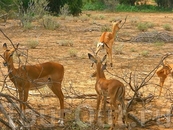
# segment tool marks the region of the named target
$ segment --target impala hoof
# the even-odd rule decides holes
[[[63,119],[61,119],[58,121],[59,127],[64,127],[64,123]]]
[[[110,63],[110,66],[113,67],[113,63]]]

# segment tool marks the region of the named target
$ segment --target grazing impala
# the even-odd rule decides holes
[[[96,56],[97,54],[100,50],[105,48],[106,49],[106,53],[107,53],[109,60],[110,58],[110,64],[112,68],[112,49],[115,37],[117,32],[120,28],[119,25],[121,22],[121,20],[117,22],[113,22],[112,32],[103,32],[99,40],[99,44],[98,42],[97,47],[95,54],[96,52]]]
[[[159,82],[160,86],[160,89],[159,96],[161,96],[162,89],[164,84],[165,80],[170,73],[172,77],[173,75],[173,70],[172,72],[173,67],[173,64],[163,63],[163,66],[156,71],[158,72],[156,72],[158,77],[160,78],[160,84]]]
[[[10,79],[14,84],[19,93],[19,99],[24,102],[26,102],[28,98],[28,94],[29,90],[32,90],[40,88],[45,86],[46,83],[53,92],[59,99],[61,112],[60,117],[60,122],[59,120],[60,125],[63,125],[64,113],[64,96],[61,89],[61,83],[63,79],[64,73],[64,69],[63,65],[60,64],[55,62],[47,62],[39,64],[33,65],[24,65],[17,68],[14,67],[13,59],[13,55],[16,50],[18,49],[18,44],[17,47],[14,49],[8,49],[7,45],[5,42],[3,45],[4,53],[2,57],[4,60],[4,65],[7,66],[9,74],[9,77]],[[25,113],[26,106],[24,103],[20,103],[20,109],[24,111]]]
[[[97,123],[98,117],[98,113],[100,104],[102,97],[104,100],[103,108],[104,114],[104,122],[106,122],[106,103],[107,97],[110,97],[110,104],[112,112],[112,125],[110,129],[111,130],[113,130],[117,121],[118,117],[117,110],[118,110],[118,106],[120,103],[122,110],[123,116],[122,120],[125,125],[126,116],[125,111],[125,102],[124,104],[125,96],[125,87],[123,83],[116,79],[106,79],[104,72],[104,69],[106,69],[106,64],[104,65],[102,65],[102,63],[106,58],[106,54],[101,61],[99,58],[95,58],[94,56],[89,53],[88,55],[89,59],[93,61],[96,65],[96,72],[91,76],[96,76],[96,80],[95,89],[97,93],[97,103],[96,110],[95,123]]]

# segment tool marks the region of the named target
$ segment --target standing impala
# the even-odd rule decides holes
[[[173,78],[173,73],[172,68],[173,70],[173,64],[163,63],[163,66],[156,71],[158,72],[156,72],[158,77],[160,78],[160,84],[159,82],[160,86],[160,89],[159,96],[161,96],[162,89],[164,84],[165,80],[170,73]]]
[[[18,44],[17,47],[14,49],[8,49],[7,45],[5,42],[3,45],[4,53],[2,57],[4,60],[4,65],[7,66],[10,80],[13,82],[19,93],[19,99],[25,103],[21,103],[20,104],[20,109],[24,111],[25,112],[26,107],[25,102],[28,100],[28,94],[29,90],[32,90],[40,88],[45,86],[46,83],[53,92],[59,99],[61,112],[60,117],[60,122],[59,120],[60,125],[63,125],[64,113],[64,96],[61,89],[61,83],[63,79],[64,73],[64,69],[63,65],[60,64],[55,62],[47,62],[39,64],[33,65],[24,65],[18,68],[15,68],[14,65],[13,60],[13,56],[14,52],[18,49]]]
[[[121,20],[117,22],[113,22],[112,32],[103,32],[99,40],[99,44],[98,42],[97,46],[95,54],[96,52],[96,56],[97,54],[100,50],[105,48],[106,49],[106,53],[107,53],[109,60],[110,58],[110,64],[112,68],[112,48],[116,34],[119,29],[120,29],[119,25],[121,22]]]
[[[95,89],[97,93],[97,103],[96,110],[95,123],[97,123],[98,117],[98,113],[100,104],[102,97],[104,100],[103,110],[104,112],[104,122],[106,122],[106,103],[107,97],[110,97],[110,102],[112,113],[112,125],[110,129],[111,130],[113,130],[117,121],[118,117],[117,110],[118,110],[118,106],[120,103],[122,110],[123,116],[122,120],[125,125],[125,123],[126,117],[124,111],[125,113],[125,102],[124,104],[125,96],[125,87],[123,83],[118,80],[114,79],[106,79],[104,72],[104,69],[106,69],[106,64],[104,65],[102,65],[102,63],[106,58],[106,54],[101,61],[99,58],[95,58],[94,56],[89,53],[88,54],[89,59],[93,61],[96,65],[96,72],[92,75],[93,77],[96,76],[96,80]]]

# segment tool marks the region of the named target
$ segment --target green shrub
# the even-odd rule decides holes
[[[26,26],[24,25],[27,24],[30,22],[34,21],[34,20],[42,18],[44,15],[48,13],[46,9],[48,4],[47,0],[29,0],[29,1],[25,3],[26,4],[27,4],[29,5],[25,5],[26,6],[25,8],[23,7],[24,5],[24,3],[20,2],[22,3],[19,3],[18,8],[19,6],[18,12],[19,10],[19,18],[21,22],[22,26]]]
[[[164,46],[164,42],[158,42],[160,41],[156,42],[155,41],[154,46],[161,47],[159,46]]]
[[[138,23],[137,28],[139,29],[137,30],[143,31],[147,31],[148,30],[148,26],[146,22],[142,23]]]
[[[101,32],[107,32],[111,31],[111,28],[108,26],[106,25],[101,27]]]
[[[33,49],[34,49],[38,46],[39,42],[35,40],[28,40],[27,43],[28,48]]]
[[[169,24],[164,24],[163,27],[166,31],[171,31],[172,29],[171,25]]]
[[[23,25],[24,29],[31,29],[32,27],[32,23],[29,21],[23,21]]]
[[[82,0],[68,0],[69,9],[71,14],[74,16],[79,16],[77,15],[81,14],[82,10]]]
[[[145,57],[149,56],[149,51],[145,50],[144,49],[141,53],[142,56]]]
[[[72,50],[69,51],[70,58],[71,57],[77,57],[77,50],[72,49]]]
[[[73,46],[73,42],[69,40],[62,40],[58,42],[59,45],[64,46]]]
[[[102,10],[106,9],[106,7],[103,3],[96,1],[94,2],[87,2],[84,4],[82,9],[85,10]]]
[[[53,16],[45,15],[43,18],[43,24],[44,28],[51,30],[54,30],[60,26],[60,25],[57,21]]]
[[[70,14],[69,7],[69,5],[65,4],[64,6],[60,8],[60,15],[64,16],[65,17]]]

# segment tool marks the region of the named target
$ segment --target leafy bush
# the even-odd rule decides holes
[[[137,28],[139,29],[137,30],[143,31],[147,31],[148,30],[148,26],[146,22],[142,23],[138,23]]]
[[[155,1],[159,7],[168,8],[173,8],[173,1],[171,0],[155,0]]]
[[[38,46],[39,42],[34,40],[28,40],[27,43],[28,48],[33,49],[34,49]]]
[[[89,2],[84,4],[82,9],[85,10],[102,10],[106,9],[106,7],[103,3],[96,1],[98,2],[92,2],[94,3]]]
[[[69,7],[69,5],[65,4],[64,6],[60,8],[60,14],[65,17],[70,14]]]
[[[172,29],[171,25],[169,24],[164,24],[163,27],[166,31],[171,31]]]
[[[45,15],[43,18],[43,24],[44,28],[51,30],[54,30],[60,26],[60,25],[57,21],[53,16]]]
[[[170,12],[173,11],[169,8],[162,8],[157,6],[151,5],[139,5],[133,6],[122,4],[118,4],[120,5],[117,5],[115,10],[117,11],[121,11],[122,13],[122,11],[127,12]]]
[[[82,10],[82,0],[68,0],[69,10],[70,8],[70,13],[74,16],[79,16],[77,15],[81,14]]]
[[[28,23],[33,21],[39,18],[42,18],[45,14],[49,13],[47,11],[47,7],[48,3],[47,0],[39,0],[41,1],[35,0],[29,0],[27,8],[25,9],[24,3],[23,2],[19,3],[19,10],[18,8],[19,12],[19,18],[21,22],[22,26],[25,26],[25,24],[29,24]]]

